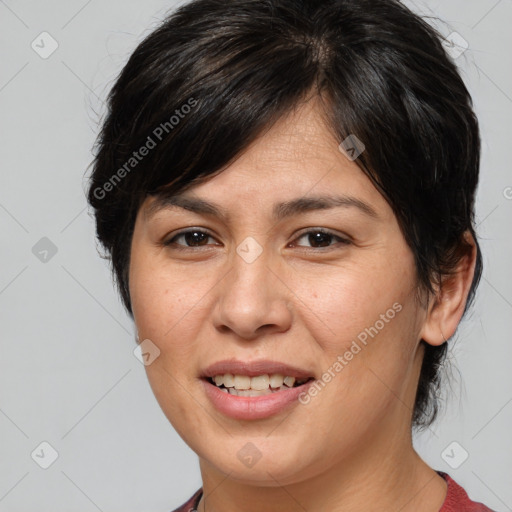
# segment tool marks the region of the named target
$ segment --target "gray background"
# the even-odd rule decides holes
[[[85,207],[85,177],[106,93],[133,48],[177,2],[150,1],[49,0],[45,2],[0,0],[0,105],[1,111],[0,236],[0,511],[168,511],[184,501],[201,485],[196,457],[169,425],[151,392],[142,364],[134,356],[134,329],[112,287],[108,265],[97,254],[92,218]],[[445,20],[438,26],[445,37],[455,30],[469,43],[469,49],[456,60],[471,91],[482,127],[483,158],[477,208],[478,226],[486,267],[474,309],[461,326],[450,355],[453,365],[450,395],[445,412],[432,428],[414,438],[417,450],[432,467],[447,472],[466,488],[472,499],[483,501],[498,512],[512,510],[512,446],[509,435],[512,424],[512,390],[510,373],[512,316],[511,255],[512,177],[509,166],[512,75],[510,64],[512,0],[452,0],[420,2],[407,3],[416,11]],[[41,32],[46,31],[58,42],[58,49],[45,60],[30,46],[34,39],[40,52],[51,50],[51,40]],[[48,441],[59,456],[46,470],[39,465],[51,462],[51,450],[40,442]]]

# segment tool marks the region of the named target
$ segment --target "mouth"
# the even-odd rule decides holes
[[[301,378],[296,378],[293,376],[276,373],[268,374],[262,374],[253,376],[238,374],[225,373],[214,375],[216,376],[205,378],[209,383],[216,386],[222,392],[241,397],[254,397],[263,396],[301,386],[311,380],[313,380],[313,377]]]
[[[258,420],[268,418],[298,404],[300,395],[306,392],[315,379],[311,371],[272,361],[263,360],[247,362],[232,359],[218,362],[206,368],[200,376],[204,386],[204,391],[214,407],[223,415],[240,420]]]

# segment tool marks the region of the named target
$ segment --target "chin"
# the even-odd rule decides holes
[[[230,437],[226,435],[225,441],[216,443],[216,449],[212,451],[212,446],[200,446],[196,445],[190,447],[199,455],[202,464],[213,466],[217,471],[230,479],[244,484],[268,487],[272,487],[297,483],[311,476],[311,464],[316,465],[311,456],[311,447],[302,442],[284,444],[282,437],[262,439],[262,437]],[[319,457],[319,466],[324,464]],[[307,457],[305,451],[309,452]]]

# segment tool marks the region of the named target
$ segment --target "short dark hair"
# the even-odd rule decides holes
[[[173,12],[139,44],[114,84],[108,98],[108,110],[97,141],[87,200],[94,209],[98,239],[106,250],[123,303],[132,317],[128,280],[131,242],[136,215],[145,198],[165,192],[175,193],[202,182],[222,170],[268,128],[312,94],[321,99],[327,125],[340,142],[355,135],[367,148],[355,161],[389,201],[415,259],[419,286],[430,295],[471,249],[463,235],[468,230],[475,239],[477,254],[476,268],[466,307],[471,303],[482,272],[482,259],[474,229],[474,204],[479,171],[480,141],[478,124],[470,96],[454,64],[445,51],[439,33],[397,0],[193,0]],[[426,427],[432,423],[438,413],[439,369],[446,356],[447,344],[433,347],[422,340],[425,350],[413,414],[413,426]]]

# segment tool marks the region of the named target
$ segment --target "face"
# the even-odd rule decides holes
[[[267,486],[304,481],[341,466],[348,467],[385,455],[387,450],[407,439],[421,360],[419,341],[425,314],[417,302],[417,282],[413,257],[389,205],[355,163],[337,148],[339,143],[323,123],[318,104],[312,100],[274,125],[232,164],[206,182],[163,202],[149,197],[138,212],[132,242],[129,281],[134,317],[140,340],[150,339],[161,353],[146,369],[151,388],[168,419],[205,465],[238,480]],[[211,203],[218,211],[198,207],[197,199]]]

